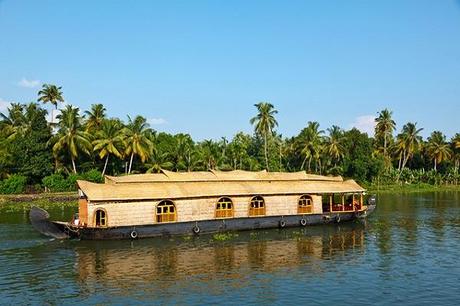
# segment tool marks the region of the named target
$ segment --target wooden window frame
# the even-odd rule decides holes
[[[108,215],[106,209],[102,208],[96,208],[93,215],[94,226],[103,228],[108,226]],[[97,213],[100,211],[104,213],[104,219],[103,217],[104,223],[103,225],[97,225]],[[99,223],[101,223],[100,221]]]
[[[155,219],[156,223],[166,223],[177,222],[177,209],[175,204],[172,200],[164,199],[166,200],[162,200],[156,205],[155,210]],[[159,207],[161,210],[160,214],[158,211]],[[173,208],[173,212],[171,212],[171,208]]]
[[[223,196],[225,197],[221,197],[216,201],[215,206],[215,218],[219,219],[232,218],[234,217],[234,204],[231,198],[227,197]],[[229,209],[229,205],[230,203],[230,207]]]
[[[297,209],[297,213],[300,214],[309,214],[313,212],[313,197],[309,194],[305,194],[301,196],[300,196],[298,200]],[[305,204],[304,206],[302,202],[305,200]]]
[[[263,196],[258,195],[252,197],[249,202],[248,215],[250,217],[254,217],[265,216],[266,214],[266,202]],[[253,203],[256,204],[257,202],[257,207],[253,207]],[[262,204],[262,208],[261,206],[260,204]]]

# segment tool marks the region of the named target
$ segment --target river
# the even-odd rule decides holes
[[[27,210],[7,210],[8,205],[0,206],[0,304],[109,304],[132,305],[171,304],[294,304],[339,305],[458,305],[460,298],[460,192],[441,192],[436,193],[384,194],[378,196],[378,206],[374,214],[364,222],[256,232],[240,232],[227,241],[217,241],[213,235],[129,241],[61,241],[51,240],[36,233],[28,222]],[[54,219],[68,219],[72,214],[72,208],[55,207],[49,211]]]

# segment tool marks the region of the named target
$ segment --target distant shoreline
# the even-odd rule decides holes
[[[23,203],[37,204],[46,203],[54,203],[58,204],[60,203],[77,202],[79,196],[75,190],[70,192],[46,193],[26,194],[22,194],[0,195],[0,207],[2,204]],[[401,185],[395,184],[393,185],[383,185],[377,186],[375,185],[365,186],[368,194],[377,193],[401,193],[432,192],[460,191],[460,185],[442,185],[440,186],[424,184],[419,185],[415,184]]]
[[[460,185],[440,185],[418,184],[408,184],[404,185],[398,184],[391,185],[381,185],[379,186],[375,185],[365,186],[368,193],[402,193],[431,192],[457,191],[460,191]]]

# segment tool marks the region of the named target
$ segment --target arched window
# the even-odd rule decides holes
[[[173,202],[168,200],[163,200],[157,205],[156,212],[156,220],[158,223],[169,222],[175,222],[177,216],[175,206]]]
[[[97,209],[95,212],[94,216],[95,226],[98,227],[103,227],[107,226],[107,215],[104,209]]]
[[[233,204],[231,199],[227,197],[221,197],[216,204],[215,217],[218,218],[232,218],[234,214]]]
[[[312,212],[313,202],[312,197],[309,195],[304,195],[300,197],[298,203],[298,214],[305,214],[310,213]]]
[[[265,202],[262,196],[256,196],[251,199],[249,209],[249,216],[261,216],[265,215]]]

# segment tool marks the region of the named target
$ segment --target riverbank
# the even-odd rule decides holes
[[[73,206],[77,207],[78,196],[76,192],[62,192],[58,193],[47,193],[27,194],[5,195],[0,195],[0,206],[8,204],[17,204],[21,203],[27,206],[47,204],[47,206],[56,204],[58,205]],[[389,193],[408,192],[412,193],[421,192],[429,192],[452,191],[460,191],[460,185],[438,185],[440,186],[425,184],[406,184],[404,185],[395,184],[391,185],[364,185],[368,193]]]
[[[22,194],[18,194],[0,195],[0,203],[13,202],[33,202],[43,200],[50,202],[63,202],[74,201],[78,200],[78,196],[76,191],[71,191],[73,192],[68,192],[46,193]]]
[[[406,193],[429,192],[457,191],[460,191],[460,185],[441,185],[419,184],[394,184],[390,185],[374,185],[364,186],[367,190],[368,193],[398,193],[402,192]]]
[[[22,211],[29,211],[32,206],[37,206],[46,209],[71,207],[77,209],[78,207],[78,197],[76,192],[64,192],[60,193],[51,193],[29,194],[7,195],[0,195],[0,209],[1,213],[16,213]]]

